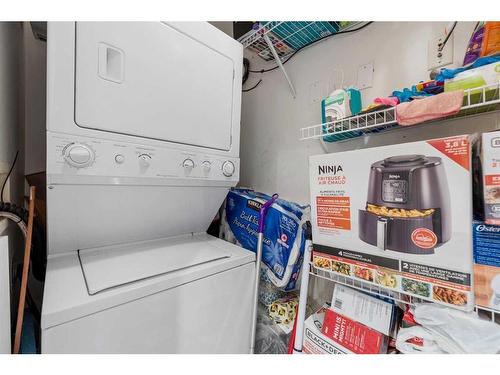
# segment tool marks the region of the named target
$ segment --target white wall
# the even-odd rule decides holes
[[[297,96],[293,100],[286,82],[279,69],[262,75],[262,83],[254,91],[243,93],[241,129],[241,175],[240,184],[268,193],[279,192],[284,198],[303,203],[309,203],[308,170],[308,156],[324,152],[318,140],[299,141],[299,128],[321,123],[320,104],[310,104],[310,84],[318,81],[325,96],[332,90],[328,87],[335,69],[344,71],[344,86],[356,84],[358,66],[373,60],[375,68],[373,87],[362,91],[363,106],[369,103],[377,96],[389,96],[393,90],[408,87],[420,81],[430,79],[427,67],[427,40],[443,34],[447,22],[429,23],[397,23],[375,22],[359,32],[336,36],[301,51],[285,65],[297,91]],[[481,128],[488,129],[498,127],[499,115],[486,115],[477,120],[447,122],[400,131],[389,134],[372,136],[345,143],[329,145],[329,152],[447,135],[453,133],[469,132]],[[453,34],[454,50],[454,66],[461,66],[466,46],[475,23],[459,22]],[[263,66],[261,58],[255,57],[251,61],[251,69],[255,70]],[[259,74],[252,74],[245,87],[251,87],[259,78]]]

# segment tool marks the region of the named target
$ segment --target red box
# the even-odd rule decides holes
[[[358,322],[352,320],[329,309],[328,309],[325,314],[322,330],[323,334],[345,348],[357,354],[374,354],[387,353],[388,341],[388,337]]]

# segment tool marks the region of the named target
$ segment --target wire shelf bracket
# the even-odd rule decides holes
[[[263,37],[266,42],[274,58],[282,72],[288,84],[293,97],[294,99],[296,96],[296,91],[293,84],[290,79],[283,64],[276,51],[267,34],[263,34],[265,35]]]

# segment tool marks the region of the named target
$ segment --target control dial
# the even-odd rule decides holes
[[[231,177],[234,174],[235,170],[235,166],[233,162],[229,161],[225,161],[222,165],[222,169],[223,175],[227,177]]]
[[[183,161],[182,165],[186,172],[189,173],[191,172],[195,165],[193,160],[188,158]]]
[[[151,156],[148,154],[142,154],[138,156],[139,162],[139,164],[142,169],[145,169],[149,167],[151,163]]]
[[[115,162],[118,164],[123,164],[125,161],[125,156],[122,154],[119,154],[115,155]]]
[[[81,143],[72,143],[63,148],[63,156],[66,162],[70,165],[76,168],[84,168],[90,166],[94,162],[95,158],[95,154],[91,147],[85,144]]]
[[[206,173],[209,173],[211,169],[211,163],[208,161],[203,161],[202,164],[203,171]]]

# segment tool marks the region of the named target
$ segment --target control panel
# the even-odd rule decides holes
[[[382,191],[382,201],[390,203],[407,203],[408,199],[409,187],[409,173],[406,171],[399,172],[383,172]]]
[[[63,134],[51,134],[48,138],[48,174],[59,174],[108,177],[155,178],[186,178],[231,181],[237,181],[239,177],[239,159],[202,152],[189,152],[185,150],[173,148],[145,146],[144,145],[82,137],[67,136]]]

